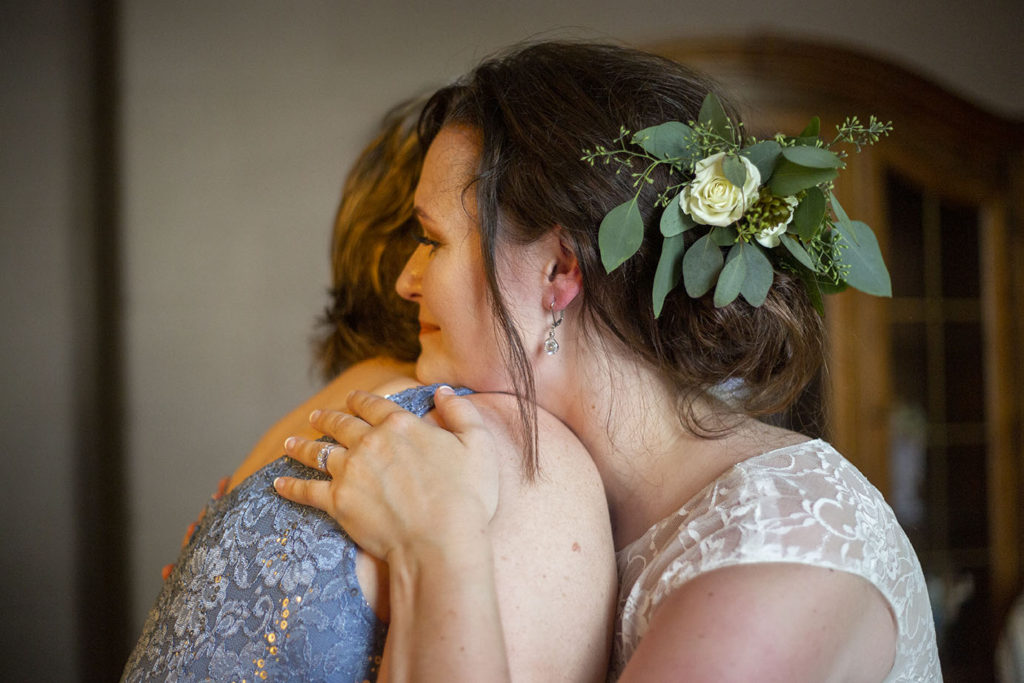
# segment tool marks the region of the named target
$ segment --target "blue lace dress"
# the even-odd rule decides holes
[[[364,599],[355,572],[356,546],[335,521],[321,511],[289,502],[276,494],[271,483],[279,476],[326,479],[326,475],[283,457],[260,469],[223,497],[211,501],[149,613],[138,642],[127,663],[122,680],[225,681],[360,681],[376,679],[387,630]],[[420,417],[432,408],[433,386],[412,388],[390,398]]]

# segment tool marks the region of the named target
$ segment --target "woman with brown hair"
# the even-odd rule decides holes
[[[611,677],[634,681],[665,680],[934,680],[940,677],[927,594],[917,557],[881,495],[831,446],[757,419],[788,407],[818,369],[823,355],[822,324],[815,307],[823,290],[848,285],[883,294],[870,235],[827,198],[841,159],[818,142],[814,124],[799,136],[748,144],[705,81],[667,59],[608,45],[541,43],[487,60],[461,81],[433,95],[421,121],[421,137],[429,145],[414,202],[424,236],[399,279],[398,292],[419,306],[421,352],[416,378],[490,393],[511,385],[520,403],[524,441],[536,440],[535,405],[559,418],[582,440],[600,473],[608,500],[620,574],[619,611]],[[303,463],[320,462],[333,478],[330,482],[275,481],[283,496],[327,510],[367,551],[389,562],[392,624],[385,669],[400,680],[515,680],[508,658],[512,651],[492,594],[498,556],[488,522],[503,507],[490,430],[467,399],[439,389],[436,400],[442,429],[425,424],[387,401],[357,391],[348,401],[350,413],[316,411],[311,423],[340,444],[328,449],[300,438],[288,439],[287,452]]]
[[[420,104],[411,104],[389,115],[379,136],[359,158],[345,186],[332,243],[333,301],[323,321],[318,355],[327,375],[341,372],[321,391],[281,421],[262,440],[207,507],[171,568],[124,672],[124,680],[206,680],[359,681],[377,679],[389,628],[388,567],[360,550],[329,516],[278,497],[271,485],[277,476],[324,476],[281,455],[283,435],[308,426],[309,405],[343,406],[346,395],[355,388],[393,391],[395,404],[423,416],[430,408],[432,387],[417,387],[409,363],[417,354],[415,307],[394,295],[393,283],[415,245],[418,229],[410,199],[423,161],[413,124]],[[488,524],[497,555],[491,599],[502,608],[502,627],[508,638],[510,667],[520,679],[598,680],[604,677],[614,607],[615,573],[607,511],[598,473],[577,439],[560,423],[542,412],[537,422],[539,439],[532,453],[544,467],[544,478],[529,478],[522,447],[507,428],[518,416],[516,401],[502,395],[472,397],[494,434],[492,454],[498,462],[502,509]]]

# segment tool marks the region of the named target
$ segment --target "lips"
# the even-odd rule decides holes
[[[434,324],[422,321],[420,321],[420,336],[427,334],[438,331],[439,327]]]

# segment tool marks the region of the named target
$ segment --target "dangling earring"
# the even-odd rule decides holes
[[[555,329],[562,323],[564,316],[564,309],[558,313],[557,320],[553,309],[554,305],[554,301],[552,301],[550,306],[552,315],[552,323],[548,336],[543,345],[545,353],[550,356],[558,352],[559,345],[555,338]]]

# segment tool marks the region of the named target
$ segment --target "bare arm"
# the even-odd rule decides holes
[[[391,680],[603,680],[617,588],[607,512],[599,478],[587,454],[565,427],[549,416],[541,417],[541,474],[533,483],[523,480],[520,447],[506,425],[516,424],[514,399],[499,395],[477,395],[467,399],[439,398],[437,418],[453,432],[437,429],[405,413],[375,413],[382,403],[358,411],[372,423],[387,425],[368,436],[365,423],[341,416],[337,425],[317,424],[353,449],[330,457],[333,485],[287,481],[278,486],[284,496],[328,510],[369,552],[387,557],[390,567],[391,625],[383,672]],[[288,451],[302,460],[315,456],[301,445]]]
[[[864,579],[849,573],[799,564],[774,563],[733,566],[715,570],[690,580],[671,593],[657,609],[647,631],[619,680],[624,683],[670,680],[699,682],[766,681],[882,681],[890,670],[895,654],[896,626],[884,597]]]

